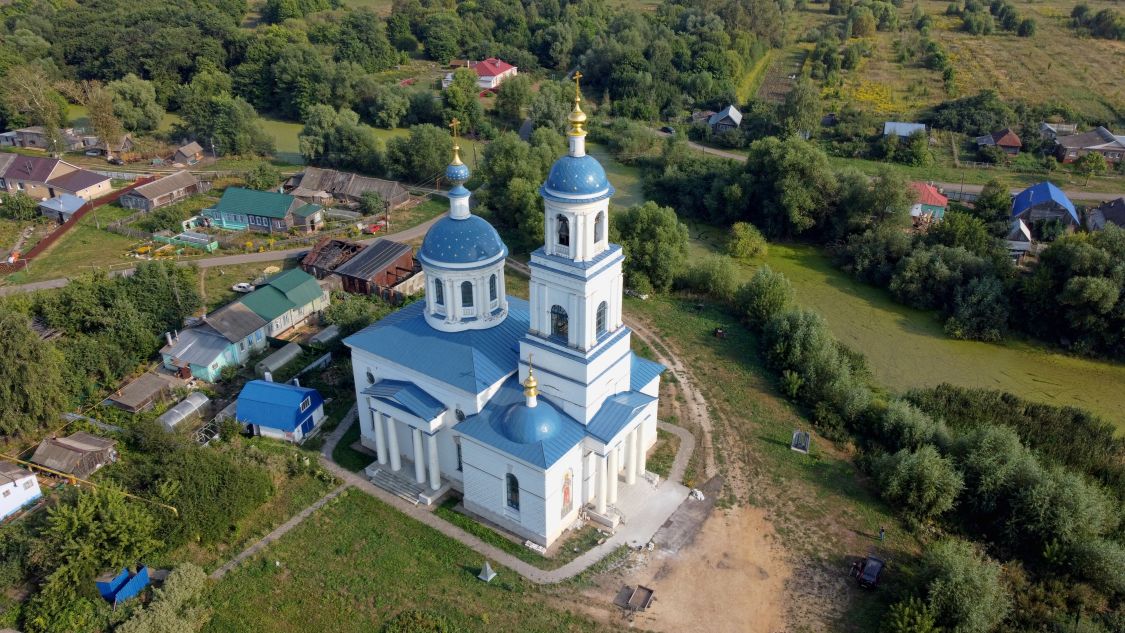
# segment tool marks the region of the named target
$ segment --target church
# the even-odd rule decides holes
[[[415,302],[345,339],[351,350],[362,444],[378,455],[367,473],[407,480],[423,489],[420,500],[429,503],[451,489],[460,490],[466,510],[546,548],[577,521],[580,514],[611,529],[622,519],[616,505],[619,495],[644,494],[646,454],[656,441],[659,377],[665,367],[635,355],[630,348],[630,330],[622,324],[623,251],[608,241],[608,206],[614,190],[598,160],[585,153],[586,119],[576,85],[575,106],[569,117],[568,153],[556,161],[540,189],[545,209],[545,243],[531,254],[529,301],[506,296],[504,269],[508,250],[493,226],[470,211],[469,168],[461,161],[457,144],[445,175],[451,183],[449,213],[430,228],[417,255],[426,276],[425,300]]]

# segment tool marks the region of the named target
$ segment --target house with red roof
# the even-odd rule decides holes
[[[468,61],[468,67],[476,73],[478,86],[482,90],[492,90],[498,88],[503,81],[518,74],[518,68],[498,58],[492,57],[478,62]],[[449,72],[442,81],[443,89],[449,88],[453,80],[453,73]]]
[[[926,217],[932,220],[941,220],[948,206],[948,198],[942,194],[936,187],[928,183],[918,182],[911,182],[910,186],[915,195],[915,199],[910,211],[911,217],[916,218]]]
[[[1006,128],[988,135],[977,137],[975,141],[979,148],[983,149],[987,147],[996,147],[1010,155],[1017,155],[1022,147],[1022,142],[1018,135],[1010,128]]]

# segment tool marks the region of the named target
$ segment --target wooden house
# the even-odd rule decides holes
[[[78,432],[69,436],[60,438],[52,437],[45,439],[40,443],[30,461],[58,472],[84,479],[101,467],[116,461],[117,453],[115,449],[116,441],[100,437],[84,432]]]
[[[418,272],[411,247],[405,244],[386,239],[382,239],[365,248],[335,269],[335,273],[341,277],[344,291],[356,294],[383,294],[414,275]]]
[[[188,171],[182,170],[136,188],[122,195],[119,199],[121,205],[128,208],[150,212],[158,208],[172,204],[191,195],[204,191],[208,188]]]

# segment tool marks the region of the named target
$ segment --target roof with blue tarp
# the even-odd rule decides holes
[[[393,380],[382,380],[362,390],[363,394],[371,396],[388,403],[412,414],[421,419],[428,421],[433,419],[448,409],[438,400],[413,383]]]
[[[469,417],[455,427],[457,432],[540,468],[547,469],[578,444],[586,434],[582,425],[556,407],[540,394],[535,410],[543,408],[542,417],[551,427],[541,434],[531,434],[535,440],[527,443],[518,441],[511,438],[525,437],[524,429],[507,429],[504,425],[511,422],[522,423],[525,416],[512,414],[527,413],[525,397],[517,375],[511,375],[480,413]]]
[[[626,425],[636,417],[638,411],[657,399],[636,391],[628,391],[607,398],[586,427],[588,434],[604,443],[611,441]]]
[[[1013,200],[1012,211],[1012,217],[1019,216],[1030,208],[1046,202],[1053,202],[1064,208],[1076,223],[1080,221],[1074,205],[1068,198],[1065,193],[1052,183],[1046,181],[1032,185],[1015,196]]]
[[[254,380],[247,383],[238,396],[236,408],[236,420],[287,432],[292,432],[324,402],[317,390],[309,388],[260,380]],[[310,398],[310,406],[301,412],[300,405],[306,398]]]
[[[660,363],[644,358],[633,352],[631,364],[631,381],[630,388],[634,391],[639,391],[655,378],[662,374],[666,368]]]
[[[431,327],[424,318],[425,301],[416,302],[392,314],[345,339],[345,345],[373,354],[469,393],[479,393],[515,371],[519,364],[518,341],[529,330],[529,308],[526,300],[508,297],[508,316],[501,324],[486,329],[455,332],[441,332]]]

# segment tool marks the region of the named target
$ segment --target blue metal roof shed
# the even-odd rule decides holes
[[[323,399],[317,390],[294,385],[277,383],[261,380],[247,382],[237,400],[235,418],[241,422],[254,425],[261,434],[273,436],[285,434],[285,439],[300,441],[312,431],[323,417]],[[263,429],[274,430],[273,434]]]

